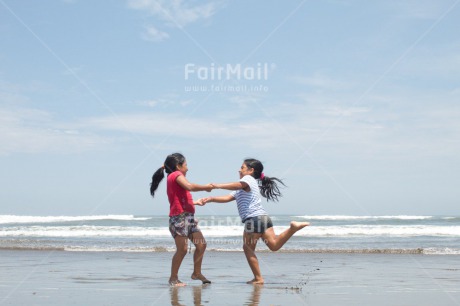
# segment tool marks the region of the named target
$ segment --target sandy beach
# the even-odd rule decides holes
[[[105,252],[24,251],[12,250],[1,250],[0,305],[207,305],[361,305],[460,305],[460,270],[458,256],[442,256],[383,254],[322,254],[294,253],[262,253],[258,255],[266,283],[262,286],[248,285],[244,283],[252,277],[242,252],[207,252],[202,272],[213,282],[209,285],[203,285],[189,278],[192,271],[192,255],[188,254],[180,270],[180,277],[188,286],[181,288],[170,288],[167,284],[172,253],[168,252],[142,253]]]

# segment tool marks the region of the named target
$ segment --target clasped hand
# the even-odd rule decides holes
[[[196,201],[195,205],[203,206],[207,203],[211,201],[212,198],[211,197],[207,197],[205,198],[201,198]],[[217,188],[217,185],[214,183],[210,183],[204,186],[207,188],[203,189],[208,192],[211,192],[212,190]]]
[[[206,185],[205,186],[204,190],[208,192],[211,192],[212,190],[217,188],[216,184],[212,183],[210,183]]]

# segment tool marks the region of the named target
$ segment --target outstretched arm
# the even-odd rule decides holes
[[[208,203],[212,202],[219,203],[226,203],[235,200],[235,198],[231,195],[224,195],[226,196],[222,196],[212,197],[204,198],[203,201],[205,204]]]
[[[181,175],[176,178],[176,182],[183,188],[187,190],[192,192],[199,191],[205,191],[210,192],[213,188],[214,187],[210,184],[204,185],[195,184],[190,182],[182,175]]]
[[[221,183],[223,184],[212,183],[213,188],[219,189],[234,190],[238,190],[242,189],[246,190],[248,188],[248,184],[244,182],[233,182],[231,183]]]

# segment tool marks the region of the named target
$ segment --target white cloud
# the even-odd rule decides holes
[[[142,38],[148,41],[159,42],[169,38],[169,34],[165,32],[161,31],[157,29],[153,26],[148,26],[146,27],[146,31],[142,36]]]
[[[0,144],[0,154],[25,153],[59,152],[64,153],[69,153],[80,152],[88,150],[93,150],[107,144],[108,140],[93,134],[83,133],[72,128],[65,127],[65,124],[55,122],[53,116],[47,112],[34,109],[27,109],[23,108],[12,110],[0,109]]]
[[[144,106],[151,108],[164,109],[171,107],[177,106],[179,105],[184,107],[192,103],[192,100],[188,100],[182,99],[176,95],[165,95],[165,96],[161,98],[136,102],[137,105]]]
[[[180,118],[177,114],[161,113],[153,113],[149,114],[141,113],[133,114],[121,114],[117,116],[110,116],[91,118],[82,120],[80,125],[90,127],[97,130],[101,130],[125,132],[153,136],[165,136],[170,134],[174,134],[193,139],[202,137],[204,135],[217,134],[228,137],[236,134],[231,131],[230,127],[219,123],[213,120],[207,120],[191,118]]]
[[[264,148],[289,148],[307,149],[310,145],[318,143],[318,147],[335,147],[334,151],[326,154],[338,154],[338,152],[362,152],[357,154],[375,154],[383,156],[413,156],[417,148],[423,148],[417,155],[451,154],[460,148],[454,137],[460,130],[460,123],[453,119],[458,112],[451,107],[458,96],[448,93],[442,98],[444,107],[435,102],[440,98],[434,93],[429,96],[417,93],[407,88],[403,91],[394,87],[386,87],[385,94],[371,93],[358,102],[354,91],[316,93],[311,93],[298,96],[296,101],[292,101],[267,105],[258,103],[258,98],[252,95],[242,96],[228,96],[229,102],[242,106],[234,108],[232,112],[225,111],[202,115],[198,113],[190,117],[185,114],[178,114],[176,108],[160,108],[161,105],[181,105],[180,97],[144,102],[160,111],[145,113],[135,113],[84,119],[79,125],[89,127],[95,131],[106,131],[165,137],[170,136],[184,138],[192,142],[210,140],[225,143],[246,143],[249,147]],[[258,107],[264,107],[263,111]]]
[[[137,102],[138,105],[145,106],[153,108],[157,106],[160,102],[161,101],[155,100],[147,100],[143,101]]]
[[[452,5],[452,1],[442,1],[420,0],[408,0],[404,1],[389,1],[384,3],[397,12],[401,17],[405,17],[417,19],[422,19],[433,20],[438,18]]]
[[[246,108],[252,105],[254,105],[254,103],[259,103],[260,99],[257,95],[251,94],[247,94],[245,95],[238,95],[230,96],[229,99],[230,102],[235,104],[239,106],[238,107],[242,108]]]
[[[356,109],[340,111],[336,109],[332,115],[330,110],[325,111],[319,116],[315,113],[305,114],[305,108],[300,108],[298,112],[291,113],[289,121],[278,120],[276,116],[269,118],[248,118],[247,114],[239,118],[234,116],[230,119],[225,115],[220,115],[200,117],[182,117],[172,113],[152,113],[148,114],[142,113],[127,114],[116,116],[109,116],[86,119],[79,123],[80,127],[88,127],[94,130],[128,133],[153,137],[180,137],[194,142],[198,141],[219,140],[225,142],[237,140],[238,145],[244,143],[253,148],[278,148],[288,146],[304,146],[316,140],[334,119],[342,113],[349,117],[356,113],[363,113],[362,109]],[[369,125],[364,128],[362,124],[353,127],[352,119],[346,119],[350,121],[339,126],[340,135],[334,133],[326,138],[325,142],[338,142],[342,143],[363,141],[362,137],[359,139],[353,135],[363,129],[369,132]]]
[[[214,2],[196,5],[191,5],[181,0],[128,0],[128,6],[133,9],[144,10],[166,22],[170,26],[179,28],[198,21],[208,19],[216,12],[218,5]]]
[[[193,5],[188,2],[186,3],[181,0],[128,0],[128,7],[132,9],[147,11],[151,15],[162,21],[166,26],[174,28],[182,28],[196,22],[203,20],[207,20],[214,15],[218,8],[218,4],[214,2]],[[146,31],[142,36],[143,39],[155,42],[160,42],[170,38],[168,33],[150,25],[146,27]]]
[[[314,88],[323,90],[338,90],[346,88],[349,88],[351,84],[342,80],[335,79],[330,77],[323,74],[317,73],[310,76],[297,76],[289,77],[289,79],[296,83],[308,86]]]
[[[243,143],[252,148],[263,148],[288,150],[306,150],[313,144],[315,149],[326,150],[324,154],[352,154],[365,156],[398,157],[451,154],[459,151],[460,144],[456,137],[460,133],[459,110],[452,101],[457,101],[458,95],[446,93],[443,97],[419,95],[409,90],[400,92],[390,88],[387,94],[373,94],[354,106],[349,93],[309,94],[298,96],[297,101],[271,104],[262,111],[255,96],[230,96],[229,101],[245,106],[236,108],[230,113],[226,111],[193,115],[179,114],[176,107],[190,102],[177,96],[138,102],[137,104],[153,107],[156,111],[118,114],[117,116],[103,116],[84,118],[71,121],[63,121],[49,112],[35,109],[14,107],[0,108],[0,140],[2,144],[0,154],[19,152],[33,153],[50,152],[70,153],[105,148],[109,150],[111,145],[140,137],[181,139],[195,144],[212,141],[216,145],[223,144],[239,146]],[[442,99],[442,104],[436,105],[438,98]],[[326,149],[334,148],[333,152]]]
[[[452,43],[443,44],[439,43],[435,46],[418,46],[417,50],[413,52],[403,65],[400,65],[396,70],[400,73],[413,78],[422,78],[424,79],[431,78],[435,81],[441,80],[444,82],[446,79],[451,80],[457,83],[457,77],[460,76],[460,56],[458,53],[460,46],[458,43]]]

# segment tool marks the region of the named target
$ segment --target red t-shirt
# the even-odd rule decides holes
[[[181,171],[176,171],[168,175],[167,180],[167,193],[170,205],[170,211],[169,216],[175,216],[185,212],[195,213],[195,208],[193,204],[192,194],[187,190],[181,187],[176,181],[177,177],[183,175]]]

